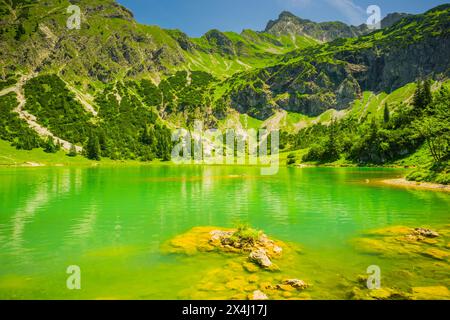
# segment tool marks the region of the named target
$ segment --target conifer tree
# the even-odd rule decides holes
[[[91,134],[88,141],[86,149],[86,155],[88,159],[93,160],[100,161],[100,153],[101,153],[99,140],[97,136],[95,134]]]
[[[387,124],[390,120],[390,112],[388,104],[386,102],[384,109],[384,123]]]

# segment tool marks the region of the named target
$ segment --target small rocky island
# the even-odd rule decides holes
[[[263,232],[244,226],[234,229],[223,229],[212,227],[197,227],[169,241],[164,247],[165,252],[190,255],[202,253],[217,253],[227,255],[229,261],[224,268],[209,273],[199,286],[198,291],[216,291],[232,292],[233,296],[223,298],[243,300],[245,299],[256,300],[279,299],[310,299],[309,295],[302,292],[310,286],[305,281],[294,278],[284,277],[281,269],[275,261],[283,259],[283,254],[286,250],[291,254],[297,252],[283,242],[271,239]]]
[[[323,296],[322,279],[312,279],[302,280],[302,264],[306,256],[297,244],[290,244],[270,238],[263,232],[244,226],[233,229],[225,229],[214,227],[197,227],[168,241],[163,247],[163,252],[201,259],[217,258],[211,268],[203,271],[199,281],[195,282],[183,295],[193,299],[250,300],[261,300],[312,299],[311,295]],[[382,287],[371,291],[367,286],[368,274],[342,276],[341,282],[335,284],[347,299],[364,300],[432,300],[439,299],[450,300],[450,277],[450,225],[436,229],[394,226],[386,228],[367,231],[351,242],[357,253],[373,256],[374,264],[379,264],[382,269]],[[368,266],[362,266],[362,271]]]

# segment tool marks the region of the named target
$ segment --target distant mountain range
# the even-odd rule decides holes
[[[271,20],[267,25],[265,32],[277,36],[291,35],[311,37],[322,42],[326,42],[334,40],[338,38],[343,38],[356,37],[370,33],[372,30],[365,24],[358,26],[351,26],[341,22],[327,22],[317,23],[306,19],[302,19],[289,12],[285,11],[280,14],[278,19],[273,21]],[[381,28],[387,28],[406,17],[410,16],[409,14],[401,13],[392,13],[385,17],[381,22]]]
[[[211,30],[202,37],[197,39],[190,38],[180,30],[167,30],[154,26],[146,26],[136,23],[130,11],[112,0],[77,1],[73,2],[82,8],[82,30],[67,30],[65,21],[69,16],[65,10],[72,3],[66,0],[38,2],[25,0],[12,2],[13,8],[5,1],[0,2],[1,30],[0,58],[4,65],[2,77],[18,69],[54,69],[69,77],[86,77],[106,83],[118,76],[135,78],[150,77],[157,82],[164,76],[180,69],[201,70],[219,77],[228,76],[238,71],[244,71],[256,67],[262,67],[272,63],[281,55],[293,50],[342,37],[353,37],[368,33],[369,29],[364,25],[357,27],[346,25],[340,22],[316,23],[301,19],[287,12],[283,12],[278,20],[269,22],[264,33],[245,29],[241,34]],[[407,15],[394,13],[383,20],[383,25],[390,25]],[[40,58],[49,55],[45,62]]]

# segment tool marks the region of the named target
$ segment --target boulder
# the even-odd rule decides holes
[[[273,265],[271,261],[268,257],[265,249],[259,248],[259,249],[252,251],[249,256],[250,261],[251,261],[255,263],[264,268],[269,268]]]
[[[274,245],[273,249],[274,253],[279,255],[280,254],[282,253],[283,249],[281,247]]]
[[[288,279],[283,281],[283,285],[288,285],[294,288],[299,290],[303,290],[309,287],[309,286],[305,281],[297,279]]]
[[[269,299],[268,296],[261,291],[259,290],[257,290],[253,292],[249,297],[250,300],[267,300]]]
[[[427,238],[435,238],[439,237],[439,234],[436,232],[432,230],[423,228],[415,228],[413,232],[416,235],[421,236]]]
[[[211,237],[210,240],[211,242],[215,242],[219,241],[222,242],[224,238],[225,239],[229,239],[232,236],[234,232],[232,231],[228,231],[214,230],[210,232]]]

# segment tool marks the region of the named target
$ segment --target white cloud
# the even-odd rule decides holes
[[[357,5],[351,0],[326,0],[327,3],[332,6],[336,9],[348,19],[348,22],[354,25],[359,25],[366,22],[367,18],[366,10]]]

